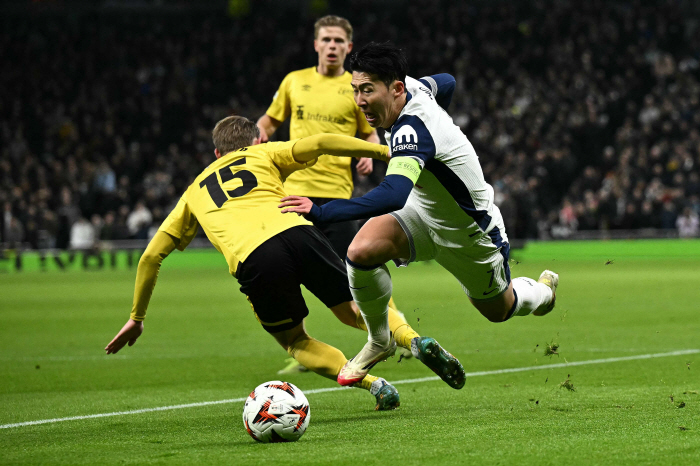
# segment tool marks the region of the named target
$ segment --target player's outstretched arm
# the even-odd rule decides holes
[[[143,322],[130,319],[123,327],[110,343],[105,348],[106,354],[115,354],[127,344],[131,346],[134,344],[143,331]]]
[[[157,278],[163,260],[177,247],[179,239],[159,230],[149,243],[138,264],[133,303],[131,316],[129,320],[115,337],[105,348],[107,355],[116,353],[127,344],[131,347],[143,331],[143,321]]]
[[[346,200],[342,199],[335,200],[321,206],[316,205],[308,198],[296,196],[288,196],[282,199],[279,208],[283,209],[281,213],[289,213],[293,212],[304,216],[311,221],[321,223],[335,223],[350,220],[365,219],[389,213],[400,209],[404,206],[415,183],[407,177],[400,175],[388,175],[379,186],[361,197]]]
[[[322,155],[327,154],[342,157],[368,157],[389,162],[389,151],[388,147],[383,145],[370,143],[353,137],[334,134],[318,134],[300,139],[294,145],[292,151],[292,155],[297,162],[304,163],[308,162]]]
[[[339,199],[320,206],[314,204],[307,198],[295,196],[288,196],[282,199],[279,208],[283,209],[282,213],[295,213],[306,216],[309,220],[319,223],[333,223],[350,220],[370,218],[389,213],[403,208],[414,186],[420,175],[422,169],[418,160],[411,157],[394,157],[389,164],[386,177],[380,185],[361,197],[350,199]]]
[[[261,143],[265,143],[269,141],[270,136],[271,137],[281,124],[282,122],[265,114],[260,117],[256,123],[260,131]]]
[[[282,122],[265,114],[260,117],[256,123],[260,131],[261,143],[265,143],[269,141],[270,136],[271,137],[281,124]]]

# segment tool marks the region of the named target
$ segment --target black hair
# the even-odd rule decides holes
[[[381,43],[371,42],[363,47],[358,51],[351,55],[349,64],[352,71],[362,72],[375,76],[389,87],[393,81],[400,81],[405,84],[405,80],[408,66],[406,57],[403,50],[389,42]]]

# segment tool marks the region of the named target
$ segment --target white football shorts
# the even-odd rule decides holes
[[[396,266],[406,266],[412,262],[434,260],[451,273],[460,283],[467,296],[475,300],[488,300],[499,295],[507,289],[510,283],[510,269],[508,264],[510,247],[506,241],[500,248],[496,245],[490,235],[479,230],[470,237],[469,232],[465,231],[463,237],[456,236],[451,232],[449,241],[444,240],[439,231],[432,228],[423,220],[424,214],[408,202],[403,209],[390,214],[398,221],[408,238],[411,253],[411,257],[395,260]],[[500,225],[501,231],[505,230],[499,211],[495,210],[498,217],[496,224]]]

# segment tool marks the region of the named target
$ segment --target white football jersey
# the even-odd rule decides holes
[[[392,157],[409,157],[419,161],[422,171],[406,203],[419,210],[423,220],[430,229],[436,243],[448,246],[465,244],[465,237],[479,239],[481,232],[486,233],[497,248],[508,241],[500,212],[494,201],[494,190],[485,180],[478,158],[472,145],[449,115],[438,103],[443,97],[435,79],[429,76],[418,80],[406,76],[407,102],[393,126],[385,133]],[[447,99],[451,98],[451,87]]]

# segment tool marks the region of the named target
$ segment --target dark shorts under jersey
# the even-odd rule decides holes
[[[258,246],[238,268],[237,277],[241,286],[240,290],[247,296],[259,321],[268,332],[273,333],[290,329],[301,323],[309,313],[301,291],[300,284],[304,286],[329,308],[352,300],[345,265],[333,250],[328,240],[315,226],[296,226],[278,234]]]
[[[345,261],[347,254],[348,248],[350,244],[359,230],[359,223],[355,220],[348,221],[330,224],[316,225],[329,240],[335,252]],[[326,198],[310,198],[314,204],[321,206],[336,199]]]

